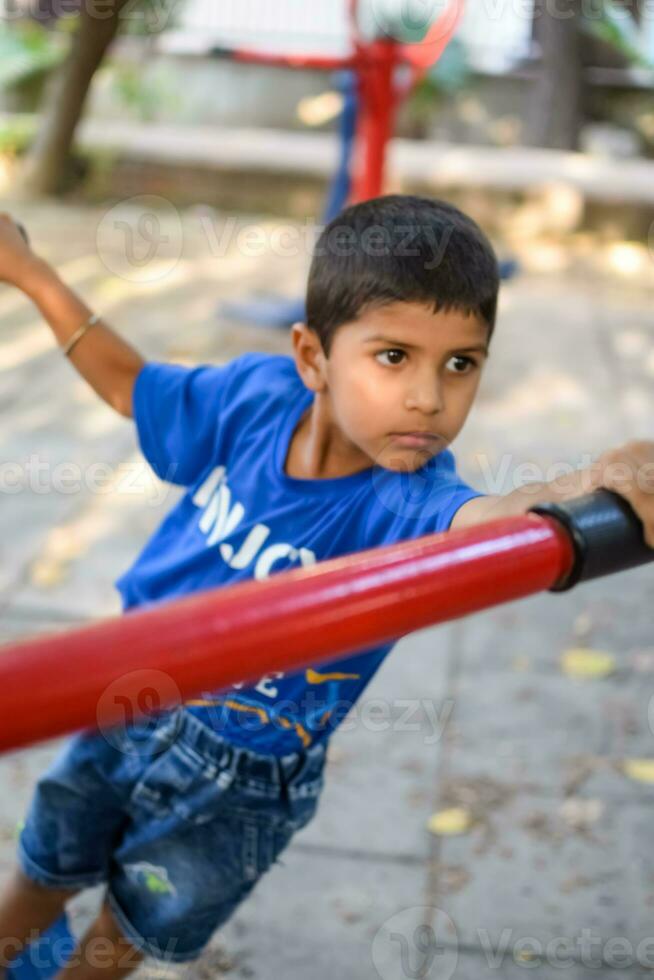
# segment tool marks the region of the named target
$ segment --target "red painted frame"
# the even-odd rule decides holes
[[[281,573],[264,582],[250,582],[191,595],[62,634],[39,637],[0,648],[0,750],[11,749],[77,729],[125,723],[127,705],[135,717],[206,692],[224,689],[240,681],[253,681],[273,670],[293,671],[394,640],[410,632],[547,589],[565,577],[575,559],[570,538],[557,521],[534,513],[358,553],[321,563],[313,568]],[[158,701],[142,709],[144,684],[153,690]],[[154,671],[149,682],[143,671]]]
[[[428,70],[436,63],[451,40],[463,14],[465,0],[452,0],[421,43],[412,45],[403,44],[390,38],[368,42],[360,36],[357,19],[358,0],[350,0],[349,7],[354,49],[352,55],[344,58],[271,54],[251,49],[239,49],[224,53],[241,62],[298,68],[309,68],[326,71],[348,69],[357,73],[360,107],[356,142],[357,154],[351,199],[352,203],[370,199],[383,193],[388,150],[399,105]],[[396,71],[401,65],[409,68],[408,82],[402,87],[397,86]]]

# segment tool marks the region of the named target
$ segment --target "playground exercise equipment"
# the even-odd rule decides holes
[[[143,670],[155,670],[169,676],[174,697],[185,700],[207,690],[224,689],[241,681],[252,681],[273,670],[291,671],[391,641],[416,630],[547,589],[558,591],[583,581],[654,560],[654,551],[644,542],[642,526],[627,503],[615,494],[602,490],[562,505],[540,505],[527,514],[332,559],[310,568],[280,573],[263,582],[249,581],[225,588],[212,589],[67,632],[33,638],[0,647],[0,752],[83,728],[125,723],[125,704],[132,704],[136,721],[154,710],[138,706]],[[170,707],[165,693],[156,708]]]
[[[168,675],[182,698],[256,678],[275,669],[291,670],[398,638],[408,632],[547,589],[555,592],[569,589],[579,583],[654,561],[654,551],[644,541],[642,525],[628,504],[616,494],[601,490],[566,503],[538,505],[528,514],[330,560],[312,568],[278,574],[265,582],[248,582],[229,588],[215,589],[67,633],[41,637],[0,648],[0,748],[6,750],[86,726],[124,723],[126,704],[131,713],[130,721],[147,717],[140,700],[144,668]],[[50,980],[72,955],[76,944],[64,915],[37,942],[27,947],[7,971],[11,980]],[[163,698],[155,708],[174,707]]]
[[[368,40],[361,34],[359,11],[362,0],[348,0],[351,51],[343,57],[314,54],[297,54],[287,55],[246,48],[212,48],[212,54],[245,63],[338,72],[338,84],[343,94],[343,107],[339,133],[341,149],[338,166],[329,191],[322,223],[327,224],[341,212],[347,203],[357,203],[380,195],[383,191],[389,147],[399,106],[424,76],[438,61],[450,42],[461,20],[464,9],[464,0],[450,0],[419,43],[407,44],[385,35]],[[232,318],[265,326],[286,327],[305,318],[304,300],[271,297],[221,303],[220,313]],[[503,264],[503,272],[507,278],[514,273],[514,263]]]

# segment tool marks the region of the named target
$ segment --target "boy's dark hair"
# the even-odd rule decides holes
[[[334,334],[339,326],[357,319],[365,310],[398,301],[424,303],[439,311],[455,310],[479,316],[489,327],[489,341],[495,324],[499,286],[498,262],[490,242],[475,222],[454,206],[442,201],[407,195],[388,195],[350,206],[326,227],[317,242],[309,276],[307,296],[307,325],[318,334],[325,354],[329,355]]]

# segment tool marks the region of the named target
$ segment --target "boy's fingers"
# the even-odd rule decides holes
[[[630,443],[616,450],[611,450],[602,454],[592,468],[599,485],[621,492],[637,488],[645,493],[654,493],[654,443],[642,442],[644,443]]]
[[[0,221],[11,226],[13,225],[19,232],[27,244],[29,244],[29,237],[24,225],[12,218],[10,214],[6,212],[0,212]]]
[[[645,542],[654,549],[654,444],[647,442],[632,442],[619,449],[606,452],[597,461],[596,469],[598,485],[614,492],[625,498],[643,523]]]
[[[643,523],[644,535],[645,540],[649,547],[654,548],[654,509],[651,496],[641,494],[634,500],[629,501],[635,511]]]

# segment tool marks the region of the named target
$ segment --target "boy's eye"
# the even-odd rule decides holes
[[[395,366],[401,363],[406,358],[406,353],[399,349],[390,349],[381,352],[376,355],[377,359],[385,359],[380,362],[390,366]]]
[[[468,373],[476,366],[476,362],[469,357],[461,356],[453,356],[447,363],[446,367],[454,373],[464,374]]]
[[[470,373],[477,366],[476,361],[469,357],[461,355],[454,355],[447,363],[446,368],[453,373],[464,374]],[[387,366],[397,366],[404,362],[407,357],[407,353],[401,349],[387,349],[376,354],[375,357],[383,364]]]

